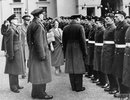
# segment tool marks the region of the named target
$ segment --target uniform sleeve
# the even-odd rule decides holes
[[[7,32],[8,36],[6,38],[6,46],[7,54],[7,58],[8,56],[10,60],[12,60],[14,56],[14,50],[13,45],[14,47],[13,42],[13,37],[14,35],[12,30],[10,28]]]
[[[44,37],[42,36],[46,36],[43,34],[46,34],[42,32],[44,32],[42,28],[42,26],[38,25],[37,24],[36,29],[33,37],[34,39],[34,43],[37,54],[40,60],[44,60],[46,55],[45,52],[44,47],[44,43],[43,39]]]
[[[65,33],[66,35],[65,29],[64,27],[62,37],[63,48],[64,56],[65,56],[66,49],[66,45],[67,39],[66,41],[66,37]]]
[[[84,57],[88,56],[87,55],[86,43],[85,38],[86,40],[84,28],[82,26],[80,29],[80,44],[82,52]]]

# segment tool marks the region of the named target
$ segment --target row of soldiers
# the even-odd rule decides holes
[[[87,49],[88,53],[86,65],[86,69],[87,73],[85,76],[89,78],[91,78],[92,82],[103,88],[106,88],[103,90],[110,93],[108,94],[114,94],[114,97],[122,98],[126,98],[130,92],[130,76],[129,71],[130,73],[129,63],[130,57],[129,59],[130,52],[129,33],[130,28],[129,25],[129,17],[126,17],[126,15],[124,11],[118,11],[114,13],[116,14],[109,13],[104,17],[106,18],[99,17],[101,18],[94,17],[93,20],[88,21],[87,26],[85,24],[84,26],[86,34]]]

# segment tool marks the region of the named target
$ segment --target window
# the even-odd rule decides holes
[[[14,8],[14,14],[16,14],[18,18],[19,23],[23,22],[22,21],[22,9],[20,8]]]
[[[46,0],[38,0],[41,1],[48,1]]]
[[[21,2],[21,0],[13,0],[13,2]]]
[[[45,14],[45,18],[47,18],[47,7],[39,7],[44,9],[42,10],[44,11],[46,15]]]

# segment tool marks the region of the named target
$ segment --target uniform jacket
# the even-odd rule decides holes
[[[114,61],[113,68],[112,69],[112,73],[116,76],[120,78],[122,78],[123,68],[124,54],[124,48],[115,48]],[[116,28],[115,33],[115,44],[124,44],[125,46],[125,37],[126,31],[129,26],[125,21],[123,21],[119,23]]]
[[[86,49],[85,34],[83,26],[79,24],[74,21],[73,20],[71,24],[66,26],[63,31],[63,47],[66,61],[65,66],[65,71],[66,73],[75,74],[82,74],[86,71],[85,70],[84,58],[87,56]]]
[[[23,71],[24,65],[23,56],[22,45],[21,38],[21,34],[20,30],[17,29],[17,27],[15,27],[12,25],[11,25],[8,30],[6,34],[5,41],[7,53],[6,58],[6,60],[5,73],[10,74],[16,75],[20,75],[24,73],[24,69]]]
[[[37,18],[34,18],[30,25],[29,26],[27,30],[27,41],[29,48],[29,52],[30,52],[28,64],[29,70],[29,76],[28,81],[32,83],[33,84],[42,84],[47,83],[51,81],[51,72],[50,68],[51,64],[50,59],[50,54],[48,46],[46,32],[44,28],[44,26],[41,21]]]
[[[112,64],[113,64],[114,56],[115,44],[104,44],[102,50],[102,55],[101,53],[102,57],[102,59],[101,63],[102,61],[101,66],[102,68],[101,69],[103,73],[107,74],[111,74]],[[103,37],[103,41],[113,41],[114,43],[114,35],[116,27],[114,24],[109,25],[106,29]]]

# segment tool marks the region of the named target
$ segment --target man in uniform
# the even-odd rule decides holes
[[[127,22],[125,22],[125,18],[126,14],[124,11],[116,11],[115,14],[115,22],[117,26],[115,32],[115,48],[114,61],[112,71],[113,74],[117,79],[119,86],[120,92],[115,94],[114,93],[114,97],[121,97],[121,94],[125,93],[127,91],[127,87],[122,84],[122,80],[123,68],[124,55],[125,45],[125,35],[126,31],[129,26]]]
[[[21,38],[21,33],[17,26],[18,26],[18,19],[15,14],[12,15],[7,19],[10,23],[9,29],[7,30],[5,40],[6,52],[7,50],[6,60],[5,73],[8,74],[9,74],[9,80],[11,92],[12,91],[16,93],[19,93],[20,92],[19,89],[23,89],[23,87],[20,87],[19,84],[18,75],[23,75],[24,71],[23,70],[24,66],[23,62],[24,64],[23,58],[23,54],[22,50],[23,50],[21,43],[22,45],[21,41],[22,43]]]
[[[21,26],[21,36],[23,49],[24,59],[24,65],[25,63],[24,71],[24,75],[22,75],[22,78],[25,78],[26,76],[26,69],[27,65],[26,67],[29,55],[29,52],[27,42],[27,37],[26,39],[27,33],[26,34],[29,23],[30,25],[30,20],[31,16],[29,15],[25,15],[21,18],[23,19],[23,24]]]
[[[100,17],[96,19],[96,24],[97,28],[95,34],[95,41],[94,56],[94,71],[97,72],[97,75],[99,79],[99,82],[96,84],[104,88],[105,87],[107,86],[106,82],[106,78],[104,73],[101,72],[101,54],[103,43],[103,36],[105,31],[104,22],[104,18]]]
[[[104,91],[106,91],[110,93],[110,94],[114,94],[118,92],[118,88],[117,84],[116,79],[112,74],[111,71],[112,73],[112,67],[114,55],[115,46],[114,39],[114,34],[116,27],[114,21],[114,14],[112,13],[108,13],[106,16],[105,20],[106,28],[103,38],[103,43],[104,43],[102,51],[102,60],[101,71],[105,74],[107,75],[109,83],[109,87],[104,89]]]
[[[50,69],[51,65],[50,54],[47,40],[45,28],[42,22],[43,18],[45,17],[45,13],[44,13],[42,8],[40,8],[33,10],[31,13],[34,17],[31,23],[28,27],[27,32],[27,41],[29,48],[30,56],[29,54],[28,66],[29,70],[28,81],[32,83],[32,92],[31,94],[32,98],[43,99],[51,99],[54,97],[52,96],[47,94],[46,91],[46,84],[52,80],[51,75],[51,71]]]
[[[72,89],[72,90],[77,92],[84,91],[85,89],[85,87],[83,87],[83,75],[85,72],[85,62],[84,62],[87,55],[86,50],[85,33],[84,29],[82,25],[80,25],[80,15],[73,15],[75,16],[71,16],[72,20],[72,22],[64,28],[63,33],[63,48],[66,61],[65,68],[65,72],[69,74],[70,81]]]

